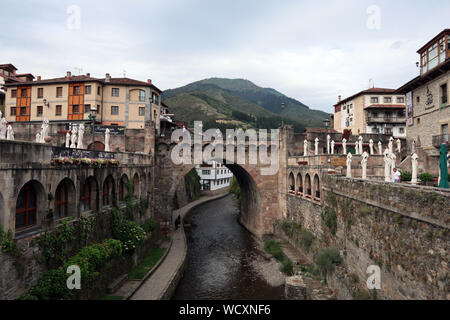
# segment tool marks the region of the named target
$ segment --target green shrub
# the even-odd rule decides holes
[[[67,279],[69,275],[65,273],[65,270],[61,269],[54,269],[46,272],[39,280],[35,286],[33,286],[27,299],[30,300],[34,300],[35,298],[39,300],[45,300],[66,299],[71,297],[71,293],[67,286]]]
[[[150,232],[154,231],[158,224],[159,223],[155,220],[151,218],[147,220],[146,220],[142,226],[142,227],[146,233],[150,233]]]
[[[318,254],[316,258],[316,262],[322,274],[327,274],[328,272],[332,272],[334,269],[334,265],[336,264],[340,264],[342,261],[339,251],[337,248],[323,248]]]
[[[359,210],[360,215],[362,216],[366,216],[371,214],[371,208],[369,207],[360,207]]]
[[[321,216],[326,225],[329,229],[331,233],[331,234],[335,235],[337,230],[337,219],[336,210],[328,207],[327,207],[322,211],[322,215]]]
[[[412,173],[410,172],[401,172],[401,181],[407,182],[412,180]]]
[[[273,256],[279,261],[281,262],[282,261],[284,257],[284,253],[282,251],[281,247],[280,242],[279,242],[275,240],[267,240],[265,243],[264,247],[266,252],[270,253]]]
[[[280,270],[287,275],[290,276],[294,274],[293,268],[293,264],[291,260],[289,258],[285,257],[285,258],[282,262],[282,264]]]
[[[427,172],[425,172],[419,175],[419,179],[423,182],[429,182],[434,181],[434,180],[433,176],[429,173]]]
[[[136,249],[140,244],[144,242],[146,237],[146,233],[143,228],[142,228],[133,221],[123,221],[117,228],[115,234],[114,232],[114,237],[122,242],[125,251],[132,251]]]
[[[4,233],[2,225],[0,225],[0,251],[4,253],[9,253],[15,251],[17,248],[16,244],[13,238],[13,235],[11,230],[7,230],[9,231]]]
[[[306,230],[301,230],[300,233],[300,241],[303,247],[307,249],[309,249],[315,237],[314,236],[312,233]]]

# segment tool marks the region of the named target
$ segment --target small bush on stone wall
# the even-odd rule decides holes
[[[371,214],[371,208],[369,207],[360,207],[359,210],[360,215],[362,216],[366,216]]]
[[[334,265],[339,265],[342,261],[339,251],[337,248],[323,248],[318,254],[316,258],[316,262],[321,272],[325,275],[330,272],[334,271]]]
[[[306,230],[302,229],[300,233],[300,241],[303,247],[307,249],[309,249],[310,248],[315,237],[314,236],[312,233]]]
[[[114,232],[114,237],[122,242],[125,251],[133,251],[141,244],[145,241],[147,235],[143,228],[142,228],[133,221],[123,221],[117,228],[115,234]]]
[[[328,207],[325,207],[321,215],[322,219],[325,223],[325,224],[328,228],[330,230],[331,234],[335,235],[337,230],[337,219],[336,210]]]
[[[269,253],[277,260],[281,263],[281,267],[280,270],[284,273],[288,275],[292,275],[293,273],[293,266],[292,262],[282,251],[280,242],[279,242],[275,240],[267,240],[264,245],[265,251]]]
[[[148,218],[150,219],[146,220],[142,226],[142,227],[147,234],[155,230],[158,225],[158,222],[152,218]]]
[[[423,182],[429,182],[434,181],[434,180],[433,176],[429,173],[427,172],[425,172],[419,175],[419,179]]]
[[[406,182],[408,182],[412,180],[412,173],[410,172],[401,172],[401,181]]]

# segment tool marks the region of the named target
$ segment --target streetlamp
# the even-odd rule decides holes
[[[89,119],[92,121],[92,150],[95,151],[95,121],[97,113],[97,110],[95,105],[92,105],[90,109]]]

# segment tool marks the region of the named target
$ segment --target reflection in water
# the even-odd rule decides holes
[[[205,300],[246,299],[283,299],[284,286],[273,287],[268,284],[253,270],[251,263],[257,254],[255,248],[257,244],[251,235],[237,222],[238,210],[233,200],[233,196],[229,196],[200,206],[191,213],[189,219],[195,227],[185,230],[188,241],[188,247],[187,266],[183,277],[172,299],[178,300],[199,299]]]

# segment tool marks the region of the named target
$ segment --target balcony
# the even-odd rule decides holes
[[[440,148],[442,144],[447,144],[448,147],[449,143],[449,134],[442,134],[444,135],[440,135],[434,136],[432,138],[432,143],[434,147],[439,148]]]
[[[402,117],[393,116],[387,117],[388,116],[378,117],[368,116],[367,119],[367,123],[406,123],[406,116]]]

